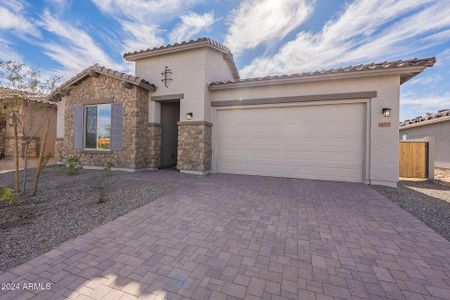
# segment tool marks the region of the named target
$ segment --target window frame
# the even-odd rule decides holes
[[[87,148],[86,145],[86,141],[87,135],[86,130],[87,130],[86,126],[87,116],[87,108],[90,107],[97,107],[97,122],[99,119],[99,111],[98,107],[104,105],[109,105],[110,107],[111,114],[110,119],[110,126],[112,126],[112,103],[101,103],[97,104],[88,104],[83,106],[83,149],[84,151],[105,152],[111,152],[111,142],[108,149],[98,148],[98,128],[96,128],[96,148]]]

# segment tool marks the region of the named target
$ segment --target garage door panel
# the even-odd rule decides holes
[[[361,182],[362,178],[364,151],[364,104],[341,104],[331,105],[247,109],[218,111],[217,166],[218,172],[257,175],[349,181]]]

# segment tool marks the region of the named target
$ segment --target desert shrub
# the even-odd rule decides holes
[[[79,157],[77,156],[70,156],[66,161],[66,166],[67,174],[70,175],[74,175],[78,173],[81,168],[82,170],[82,166],[79,160]]]
[[[6,202],[10,205],[14,204],[19,201],[16,193],[13,189],[3,185],[0,185],[0,203],[2,202]]]
[[[112,184],[109,180],[109,178],[110,172],[113,166],[113,162],[109,161],[107,162],[106,162],[102,171],[103,174],[100,175],[95,177],[94,189],[98,192],[98,203],[100,204],[106,202],[107,198],[106,194],[108,189]]]

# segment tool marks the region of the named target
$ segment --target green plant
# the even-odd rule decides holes
[[[2,201],[8,202],[9,205],[12,205],[18,202],[18,197],[14,189],[8,187],[3,185],[0,185],[0,202],[4,202]]]
[[[70,156],[66,161],[66,166],[67,174],[70,175],[74,175],[78,173],[81,168],[82,170],[82,166],[79,160],[79,157],[77,156]]]
[[[107,171],[111,171],[112,167],[113,167],[113,163],[111,161],[107,161],[105,164],[104,169],[102,170]]]

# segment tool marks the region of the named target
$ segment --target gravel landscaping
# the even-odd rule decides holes
[[[400,181],[398,189],[380,186],[373,186],[373,188],[423,222],[450,242],[450,184],[442,182],[432,181]]]
[[[109,172],[94,170],[81,170],[78,174],[70,176],[66,174],[64,167],[49,167],[42,173],[40,191],[36,197],[26,196],[22,197],[19,203],[11,206],[0,202],[0,271],[12,268],[52,249],[66,241],[91,230],[166,194],[174,190],[174,187],[146,181],[131,180],[129,172]],[[0,184],[7,185],[13,188],[14,172],[0,174]],[[30,177],[29,190],[33,187]]]

